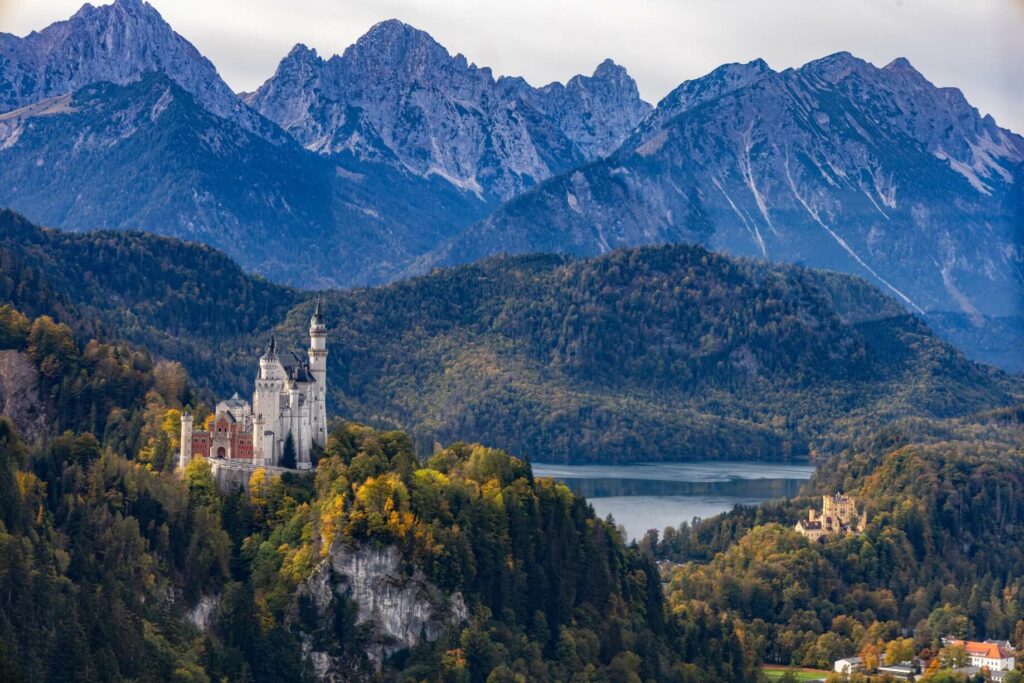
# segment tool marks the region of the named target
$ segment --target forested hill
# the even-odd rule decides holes
[[[205,459],[195,459],[183,476],[173,472],[182,407],[197,405],[180,368],[134,348],[74,336],[69,328],[44,316],[32,320],[7,304],[0,307],[0,357],[19,359],[47,422],[47,437],[25,440],[12,420],[0,415],[0,681],[78,681],[272,682],[402,680],[465,681],[650,681],[736,683],[752,680],[756,661],[742,633],[706,609],[666,613],[656,566],[561,484],[533,477],[528,463],[494,449],[459,443],[420,463],[407,436],[335,421],[314,477],[253,473],[249,493],[220,493]]]
[[[669,599],[675,606],[698,605],[735,616],[757,633],[758,653],[769,661],[828,668],[835,659],[860,653],[868,661],[902,661],[920,653],[926,661],[939,652],[943,635],[1021,641],[1024,629],[1024,406],[953,419],[910,419],[897,421],[857,440],[857,444],[819,468],[809,489],[820,495],[840,491],[853,495],[869,517],[865,533],[810,543],[792,529],[797,519],[806,517],[808,507],[821,508],[820,498],[807,498],[738,510],[666,533],[658,544],[650,534],[642,545],[653,547],[662,558],[685,563],[670,570]]]
[[[217,358],[218,354],[242,347],[254,332],[262,333],[281,320],[292,306],[309,296],[245,273],[237,264],[222,253],[208,246],[137,232],[95,232],[82,235],[37,227],[14,212],[0,209],[0,298],[29,315],[51,315],[83,336],[125,340],[145,346],[152,353],[185,362],[194,379],[205,385],[225,389],[238,380],[239,358]]]
[[[970,362],[872,286],[855,277],[725,257],[695,246],[665,246],[620,251],[587,261],[548,256],[494,259],[373,290],[336,294],[327,299],[327,316],[338,331],[330,366],[339,407],[347,414],[392,419],[419,434],[442,441],[485,436],[510,451],[548,460],[654,460],[687,457],[774,457],[806,454],[810,448],[844,441],[849,430],[902,415],[949,416],[1009,402],[1022,385],[999,372]],[[309,312],[308,304],[289,318],[286,337],[300,338]]]
[[[436,441],[481,440],[534,459],[583,461],[668,459],[686,457],[784,457],[845,443],[852,429],[906,415],[946,417],[1011,403],[1021,390],[1020,380],[970,362],[873,287],[854,277],[725,257],[697,247],[673,246],[624,250],[586,261],[552,256],[496,258],[379,288],[325,293],[325,310],[329,326],[329,384],[333,411],[373,424],[407,428],[423,451]],[[9,213],[0,216],[4,229],[2,294],[33,313],[75,311],[99,322],[106,334],[124,336],[184,363],[196,380],[220,391],[250,390],[257,354],[275,324],[280,338],[303,346],[313,297],[248,277],[228,260],[209,249],[141,234],[96,233],[73,235],[38,230]]]

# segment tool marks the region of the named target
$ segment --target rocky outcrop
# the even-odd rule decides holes
[[[534,88],[521,78],[494,77],[490,68],[470,64],[462,54],[453,56],[428,34],[396,20],[380,22],[341,55],[324,60],[316,52],[298,44],[281,62],[274,76],[245,100],[256,110],[281,126],[307,148],[328,155],[348,154],[389,163],[423,177],[437,177],[486,200],[504,200],[554,174],[613,151],[652,108],[640,98],[635,82],[622,67],[606,60],[590,77],[576,76],[567,83]]]
[[[207,595],[202,597],[192,608],[187,611],[185,616],[187,621],[198,630],[204,632],[212,626],[216,617],[220,603],[220,595]]]
[[[608,59],[599,65],[591,76],[577,75],[564,84],[555,82],[536,90],[533,100],[541,110],[545,112],[572,141],[588,161],[606,156],[614,151],[631,131],[651,112],[652,107],[640,98],[636,82],[623,67]]]
[[[52,97],[71,93],[88,84],[102,82],[124,84],[136,81],[148,72],[161,72],[193,95],[208,111],[237,123],[265,138],[281,141],[287,139],[277,128],[248,108],[219,76],[215,67],[187,40],[175,32],[151,5],[141,0],[117,0],[110,5],[98,6],[86,4],[70,18],[23,37],[0,33],[0,112],[14,110]]]
[[[34,442],[45,434],[47,427],[46,409],[39,396],[39,378],[37,370],[25,353],[14,350],[1,350],[0,355],[0,414],[11,420],[24,440],[28,442]]]
[[[371,662],[379,671],[384,660],[393,653],[412,647],[422,638],[433,642],[448,628],[457,625],[468,618],[468,612],[460,593],[448,595],[435,586],[417,568],[411,575],[403,569],[400,552],[394,547],[365,547],[352,549],[336,543],[329,554],[316,568],[313,573],[296,591],[294,606],[288,620],[293,624],[299,622],[299,604],[306,600],[315,608],[319,623],[331,624],[338,601],[352,601],[357,611],[357,624],[372,624],[371,644],[366,651]],[[347,681],[347,664],[329,652],[317,647],[317,640],[304,632],[302,638],[304,653],[314,669],[318,680],[333,681]]]

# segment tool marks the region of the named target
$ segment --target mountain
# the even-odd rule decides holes
[[[725,257],[694,246],[668,246],[619,251],[588,261],[548,255],[497,258],[378,288],[322,293],[329,328],[329,398],[331,410],[358,420],[406,429],[427,453],[435,442],[484,441],[534,459],[586,462],[739,457],[773,459],[835,450],[862,429],[903,415],[950,416],[1012,403],[1024,392],[1019,380],[968,361],[880,291],[856,277]],[[250,388],[254,361],[270,333],[300,349],[305,342],[313,296],[254,279],[208,248],[138,233],[66,233],[36,228],[8,211],[0,219],[0,295],[27,313],[91,322],[83,332],[131,340],[185,365],[197,382],[222,393]]]
[[[675,90],[621,147],[609,157],[551,179],[513,200],[407,270],[416,273],[437,265],[463,263],[496,252],[558,251],[589,256],[622,246],[664,242],[698,242],[716,250],[845,271],[869,278],[915,312],[956,311],[980,322],[987,316],[1019,316],[1024,290],[1019,274],[1024,260],[1020,192],[1024,139],[976,112],[957,89],[935,87],[901,58],[881,69],[843,52],[794,69],[774,73],[762,62],[727,66]]]
[[[485,201],[505,200],[548,177],[613,151],[650,110],[625,70],[607,60],[590,77],[576,76],[565,85],[554,83],[537,90],[520,78],[494,78],[490,69],[469,64],[463,55],[453,56],[428,34],[394,19],[377,24],[342,54],[325,60],[304,45],[297,45],[280,63],[274,76],[244,99],[252,108],[280,125],[308,149],[327,155],[348,153],[360,158],[396,163],[422,177],[438,176]]]
[[[226,251],[246,267],[283,282],[315,287],[379,280],[382,272],[397,267],[451,234],[452,213],[480,217],[484,207],[443,181],[422,179],[400,169],[327,159],[310,153],[289,140],[276,145],[234,123],[208,112],[193,96],[162,74],[150,73],[130,84],[99,83],[0,115],[0,205],[16,206],[39,222],[79,230],[103,228],[148,230],[213,245]]]
[[[228,119],[265,138],[278,142],[286,139],[276,127],[245,106],[220,77],[214,65],[189,42],[174,31],[151,5],[141,0],[116,0],[111,4],[97,7],[87,3],[70,18],[23,37],[0,33],[0,113],[17,109],[57,96],[67,95],[96,82],[133,83],[149,72],[163,73],[196,98],[207,111]]]
[[[0,205],[13,206],[35,220],[68,229],[144,229],[166,235],[202,241],[224,250],[246,267],[285,283],[311,287],[379,283],[477,220],[517,191],[617,146],[649,109],[624,69],[606,61],[593,75],[535,89],[520,79],[498,79],[446,51],[427,34],[395,21],[380,23],[341,56],[325,61],[299,45],[282,63],[275,77],[247,99],[288,130],[287,134],[232,93],[209,61],[170,27],[150,5],[134,0],[118,0],[102,7],[85,6],[71,18],[24,37],[0,34]]]

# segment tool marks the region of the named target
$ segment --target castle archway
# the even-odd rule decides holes
[[[218,447],[216,456],[219,458],[225,458],[226,456],[226,452],[225,448],[223,446],[219,447]]]

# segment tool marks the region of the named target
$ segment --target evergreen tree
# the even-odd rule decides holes
[[[280,465],[282,467],[294,469],[297,467],[297,461],[295,444],[291,432],[289,432],[284,444]]]

